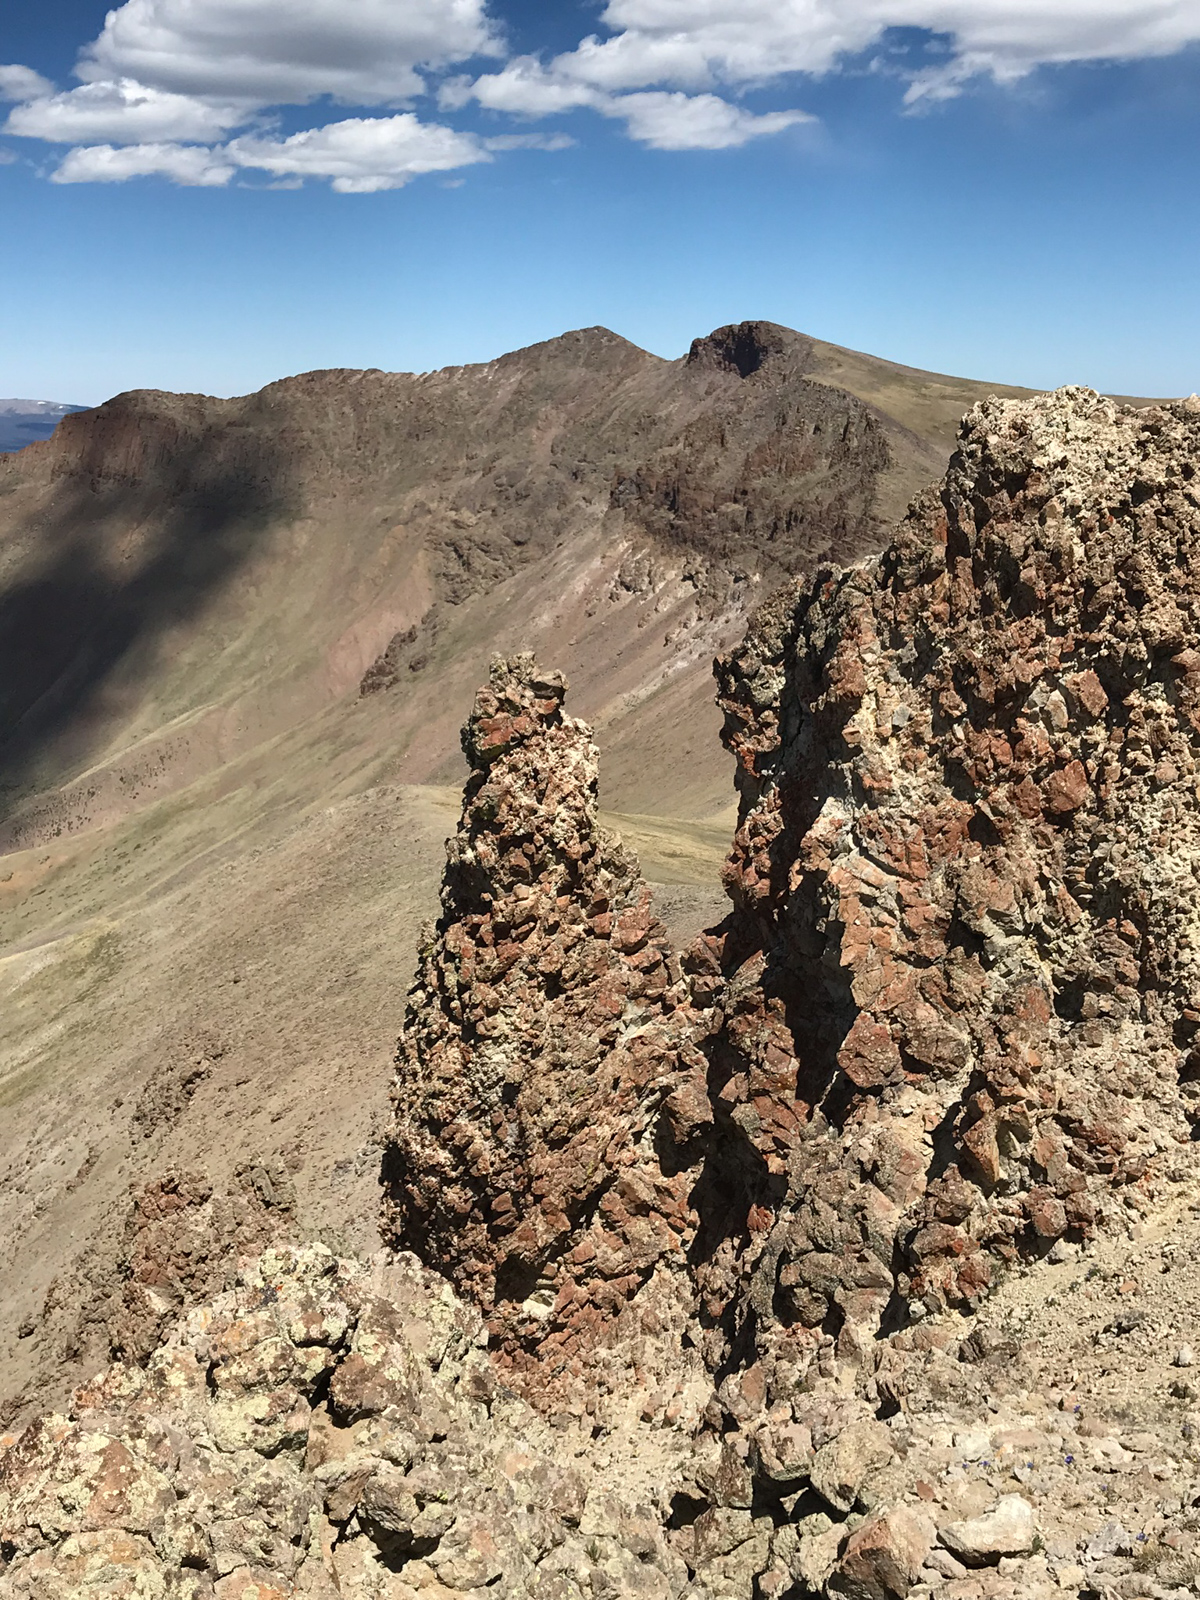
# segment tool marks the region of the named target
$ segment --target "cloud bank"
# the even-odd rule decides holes
[[[211,188],[253,171],[287,184],[322,178],[344,194],[394,189],[423,173],[446,172],[491,160],[506,148],[562,149],[571,140],[551,132],[480,135],[422,118],[410,107],[426,99],[449,115],[472,108],[529,121],[586,110],[619,123],[636,143],[667,151],[729,149],[812,121],[798,106],[757,113],[738,102],[747,92],[831,73],[848,61],[886,46],[894,29],[920,30],[938,44],[932,64],[911,69],[905,99],[910,103],[959,95],[981,75],[1009,84],[1044,66],[1165,56],[1200,41],[1198,0],[610,0],[599,19],[604,31],[551,58],[509,53],[500,21],[483,0],[270,0],[128,0],[108,14],[102,33],[80,51],[74,88],[61,89],[22,64],[0,65],[0,99],[13,103],[3,133],[70,147],[52,176],[56,182],[116,182],[149,175]],[[388,114],[340,117],[284,138],[275,131],[280,108],[329,104]]]

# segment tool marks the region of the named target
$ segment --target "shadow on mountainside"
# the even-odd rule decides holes
[[[36,508],[2,529],[0,545],[16,552],[0,589],[0,822],[9,818],[38,788],[58,783],[87,763],[102,732],[104,702],[128,689],[140,659],[146,660],[171,630],[200,611],[258,549],[274,516],[286,510],[290,498],[276,453],[259,435],[249,451],[243,436],[229,451],[212,423],[162,441],[136,440],[136,470],[96,470],[104,415],[126,403],[123,398],[82,417],[74,437],[49,444],[63,463],[51,462],[52,490]],[[48,457],[30,464],[34,474],[44,469]],[[139,427],[137,415],[119,421]]]

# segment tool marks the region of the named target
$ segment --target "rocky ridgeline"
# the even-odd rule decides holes
[[[497,662],[463,736],[472,771],[446,871],[442,918],[425,940],[397,1058],[393,1121],[383,1163],[385,1254],[365,1267],[312,1247],[274,1248],[244,1267],[238,1286],[186,1315],[145,1363],[116,1367],[0,1454],[0,1596],[312,1597],[723,1600],[961,1600],[1189,1596],[1200,1577],[1192,1291],[1200,1041],[1196,863],[1200,863],[1200,405],[1131,412],[1075,390],[975,408],[944,484],[917,502],[884,555],[780,593],[717,672],[742,806],[726,877],[734,911],[682,958],[670,951],[633,858],[597,825],[597,756],[588,730],[563,712],[565,684],[526,657]]]

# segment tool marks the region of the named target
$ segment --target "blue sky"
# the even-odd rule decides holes
[[[561,0],[129,0],[113,12],[84,0],[0,0],[0,306],[0,393],[92,403],[131,386],[242,393],[288,373],[323,366],[429,367],[483,359],[572,327],[601,323],[666,356],[723,322],[759,316],[917,366],[1042,387],[1073,381],[1140,395],[1199,389],[1200,0],[615,0]]]

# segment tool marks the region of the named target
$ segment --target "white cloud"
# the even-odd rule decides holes
[[[574,144],[569,136],[537,133],[502,135],[480,140],[437,124],[425,124],[406,112],[388,118],[348,119],[281,139],[245,136],[214,148],[168,142],[149,142],[123,147],[106,144],[72,149],[52,176],[55,183],[122,182],[135,177],[160,176],[186,186],[224,186],[238,170],[260,170],[273,175],[272,189],[299,189],[306,179],[329,179],[338,193],[367,193],[398,188],[420,174],[449,171],[491,160],[491,152],[518,149],[562,150]]]
[[[542,116],[582,108],[625,121],[631,137],[654,148],[668,150],[729,148],[743,145],[753,138],[775,134],[812,118],[796,109],[756,115],[710,92],[691,95],[676,91],[648,91],[620,94],[575,75],[562,64],[570,58],[560,58],[547,67],[527,55],[510,61],[500,72],[482,76],[473,84],[459,77],[442,86],[440,101],[449,110],[474,99],[492,111],[529,116]]]
[[[495,28],[487,17],[485,0],[286,0],[130,0],[109,14],[100,37],[84,52],[79,75],[94,82],[129,77],[179,94],[253,100],[261,105],[306,103],[325,94],[351,105],[398,104],[425,89],[419,69],[443,67],[482,54],[502,54]]]
[[[138,145],[167,142],[207,141],[219,137],[248,118],[247,106],[208,101],[144,86],[128,78],[115,83],[93,82],[70,91],[38,97],[12,109],[4,126],[5,133],[60,143],[100,141]]]
[[[558,69],[561,58],[548,69],[534,56],[521,56],[509,61],[500,72],[481,76],[473,85],[467,78],[456,78],[443,85],[439,97],[443,109],[457,109],[473,98],[490,110],[533,116],[556,114],[583,106],[597,108],[604,99],[597,89]]]
[[[980,74],[1008,83],[1048,63],[1161,57],[1200,40],[1200,0],[607,0],[598,34],[550,60],[528,55],[507,59],[487,0],[129,0],[109,13],[100,36],[83,50],[77,72],[83,86],[62,93],[29,67],[0,65],[0,100],[15,102],[2,132],[73,146],[54,176],[60,182],[109,181],[154,174],[192,185],[226,184],[237,167],[261,169],[283,185],[323,176],[345,193],[398,187],[420,172],[449,172],[515,148],[561,149],[571,142],[563,135],[520,133],[481,138],[404,114],[347,118],[282,139],[259,132],[270,109],[328,98],[348,106],[397,108],[435,90],[445,112],[473,103],[500,114],[540,119],[583,108],[624,122],[632,139],[663,150],[730,148],[810,120],[798,109],[754,113],[737,103],[740,93],[798,74],[820,75],[885,42],[890,29],[922,29],[940,40],[934,66],[911,69],[907,103],[949,98]],[[498,58],[499,68],[472,78],[461,71],[480,55]]]
[[[419,174],[451,170],[492,159],[480,140],[441,125],[422,123],[409,112],[387,118],[349,119],[277,140],[248,136],[231,141],[224,149],[228,157],[242,167],[263,169],[278,177],[320,177],[333,179],[333,188],[342,193],[363,193],[398,188]]]
[[[614,36],[605,40],[590,38],[552,63],[553,76],[615,91],[663,84],[685,89],[766,82],[791,72],[822,73],[834,68],[841,58],[875,46],[889,28],[919,28],[950,37],[959,77],[985,71],[1008,81],[1044,64],[1166,55],[1200,39],[1200,7],[1195,0],[611,0],[601,18]]]
[[[0,68],[0,94],[17,101],[3,129],[11,134],[74,146],[54,176],[59,182],[112,181],[154,173],[188,184],[223,184],[238,167],[258,167],[287,182],[326,176],[344,193],[397,187],[421,172],[449,170],[492,158],[486,142],[407,114],[384,118],[350,118],[279,140],[246,132],[220,149],[203,148],[255,123],[268,108],[307,103],[324,96],[355,105],[398,105],[427,90],[423,72],[503,52],[485,0],[287,0],[128,0],[108,14],[102,34],[82,52],[77,73],[83,86],[62,93],[24,66]],[[563,136],[513,135],[513,142],[562,148]]]
[[[613,97],[603,109],[604,114],[625,119],[632,138],[653,148],[664,150],[726,149],[741,146],[755,138],[777,134],[792,126],[815,120],[801,111],[783,111],[756,115],[713,94],[690,95],[679,92],[642,92]]]
[[[54,85],[32,69],[19,65],[0,65],[0,102],[15,102],[53,93]]]
[[[621,81],[622,73],[597,72],[590,82],[578,51],[546,66],[530,55],[513,59],[500,72],[483,75],[473,83],[458,77],[443,85],[440,96],[442,106],[451,110],[473,99],[492,111],[538,117],[583,108],[626,122],[630,137],[651,147],[667,150],[732,148],[755,138],[774,134],[811,119],[805,112],[790,110],[756,115],[712,93],[690,94],[674,91],[613,92],[608,84]],[[590,40],[580,49],[591,59],[602,49]]]
[[[611,37],[591,36],[547,64],[533,56],[518,57],[473,82],[459,76],[442,86],[442,103],[451,110],[473,100],[496,112],[537,117],[583,108],[626,119],[632,137],[659,149],[722,148],[778,131],[807,119],[799,112],[777,112],[755,117],[711,91],[764,85],[790,74],[822,75],[845,59],[877,46],[892,28],[917,28],[947,40],[950,59],[913,75],[906,101],[955,96],[970,78],[984,74],[1010,82],[1045,64],[1166,55],[1200,39],[1200,0],[610,0],[601,18]]]
[[[123,182],[136,177],[159,176],[185,186],[217,187],[227,184],[237,168],[219,151],[170,143],[149,143],[118,148],[108,144],[71,149],[52,176],[52,181],[61,184],[108,182]]]

